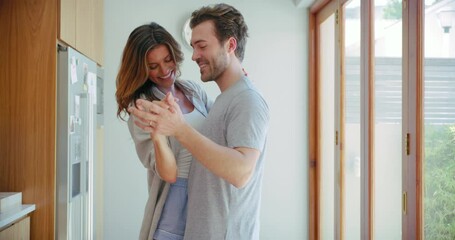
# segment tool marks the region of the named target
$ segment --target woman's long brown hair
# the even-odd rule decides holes
[[[127,109],[132,102],[134,105],[136,100],[143,95],[150,100],[155,100],[158,98],[152,94],[151,89],[154,83],[148,80],[148,69],[146,61],[146,56],[149,50],[158,45],[163,45],[167,46],[176,65],[176,74],[180,77],[180,65],[183,61],[183,55],[180,46],[170,33],[157,23],[153,22],[152,23],[140,26],[132,31],[128,39],[123,52],[120,68],[116,79],[117,89],[115,94],[118,105],[117,116],[124,121],[125,114],[128,114]]]

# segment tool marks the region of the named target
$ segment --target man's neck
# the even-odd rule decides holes
[[[221,92],[223,92],[240,80],[242,79],[245,74],[241,65],[239,62],[237,62],[230,65],[229,66],[222,74],[219,78],[215,80]]]

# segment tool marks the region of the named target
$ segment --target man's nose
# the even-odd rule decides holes
[[[199,57],[199,55],[197,51],[195,50],[193,50],[192,59],[194,61],[196,61]]]

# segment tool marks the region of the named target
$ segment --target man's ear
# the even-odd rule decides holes
[[[237,41],[234,37],[230,37],[227,42],[228,42],[228,51],[229,53],[234,52],[235,52],[235,51],[237,47]]]

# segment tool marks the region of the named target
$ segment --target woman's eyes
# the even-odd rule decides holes
[[[157,69],[158,67],[158,65],[154,65],[156,64],[152,65],[148,65],[148,68],[151,70]],[[169,63],[169,62],[173,62],[173,61],[172,57],[167,57],[169,58],[165,58],[164,61],[164,62]]]

